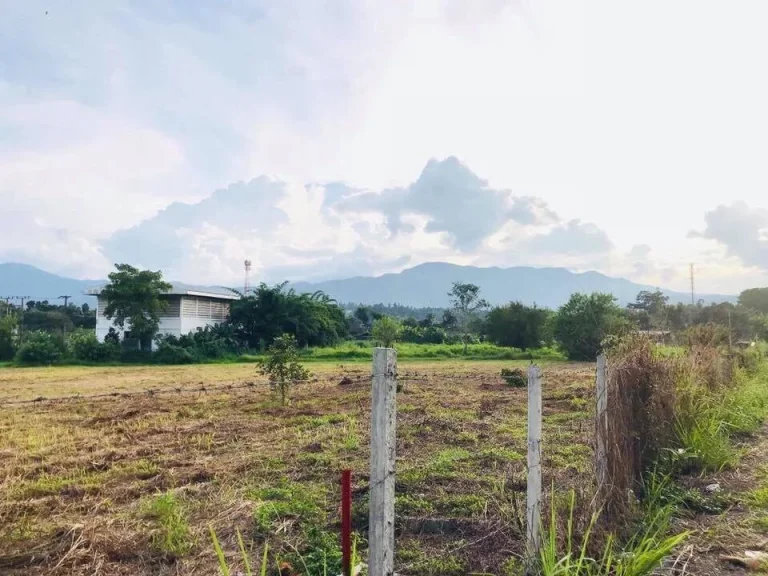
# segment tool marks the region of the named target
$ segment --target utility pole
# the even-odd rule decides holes
[[[59,296],[58,299],[63,299],[64,301],[64,305],[65,309],[66,309],[68,305],[68,300],[73,296],[67,295],[61,295],[63,296]]]
[[[690,275],[691,297],[691,304],[695,306],[695,296],[694,273],[694,264],[690,262]]]
[[[25,310],[24,305],[26,300],[30,299],[30,296],[21,296],[17,297],[21,302],[20,312],[19,329],[19,341],[21,342],[23,341],[24,327],[24,314]]]

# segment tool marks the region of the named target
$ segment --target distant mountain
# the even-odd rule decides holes
[[[102,280],[80,280],[64,277],[41,270],[33,266],[19,263],[0,263],[0,298],[4,299],[8,297],[26,297],[36,300],[48,300],[54,303],[59,296],[67,295],[72,297],[68,301],[78,304],[87,303],[91,305],[95,304],[94,297],[84,295],[83,290],[105,282]]]
[[[515,299],[530,304],[554,308],[564,303],[573,292],[606,292],[614,294],[622,305],[633,301],[640,290],[655,290],[655,287],[634,283],[626,279],[610,277],[597,272],[574,273],[562,268],[513,267],[509,268],[460,266],[446,263],[426,263],[400,272],[374,277],[357,277],[314,283],[299,282],[291,285],[299,292],[323,291],[340,302],[369,304],[394,303],[418,307],[444,307],[448,305],[447,293],[454,281],[470,282],[481,286],[483,296],[493,304],[501,304]],[[80,304],[84,302],[93,303],[93,297],[83,295],[84,290],[102,284],[105,280],[79,280],[58,276],[28,265],[15,263],[0,263],[0,297],[22,296],[53,301],[59,296],[71,295],[71,301]],[[697,294],[696,298],[708,302],[736,301],[736,297],[731,295]],[[663,290],[672,303],[690,302],[690,294]]]
[[[293,283],[293,287],[299,292],[321,290],[340,302],[350,302],[366,304],[385,303],[397,303],[420,307],[424,306],[443,307],[448,305],[448,291],[454,281],[469,282],[481,287],[483,297],[493,304],[500,304],[515,300],[530,304],[554,308],[564,304],[572,293],[597,291],[611,293],[624,305],[634,301],[639,291],[657,289],[652,286],[638,284],[622,278],[613,278],[597,272],[575,273],[562,268],[509,267],[511,268],[461,266],[447,263],[426,263],[400,272],[376,277],[358,277],[314,283]],[[697,294],[695,298],[710,302],[736,301],[736,297],[731,295]],[[670,303],[690,303],[690,294],[666,290],[662,290],[670,299]]]

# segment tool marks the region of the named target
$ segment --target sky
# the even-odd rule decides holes
[[[77,278],[103,278],[117,261],[160,270],[170,279],[215,284],[240,282],[245,258],[253,262],[252,282],[377,275],[436,260],[483,266],[562,266],[576,271],[593,270],[682,291],[689,288],[689,263],[695,263],[697,291],[725,294],[768,283],[768,82],[766,74],[768,4],[760,0],[727,3],[701,0],[627,2],[562,0],[294,1],[0,1],[0,262],[23,262]]]

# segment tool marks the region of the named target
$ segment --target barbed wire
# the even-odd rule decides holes
[[[127,398],[139,396],[150,396],[178,393],[202,393],[227,391],[250,388],[254,388],[260,385],[270,385],[269,380],[260,380],[256,381],[250,381],[238,384],[229,384],[218,386],[174,387],[154,388],[132,391],[120,392],[116,391],[85,395],[77,394],[66,396],[54,396],[50,397],[40,396],[31,399],[11,400],[0,403],[0,408],[30,404],[67,402],[77,400],[94,400],[112,398]],[[345,386],[370,381],[372,377],[351,379],[338,386]],[[429,379],[404,378],[398,378],[397,383],[429,382]],[[290,381],[291,385],[320,382],[317,378]]]

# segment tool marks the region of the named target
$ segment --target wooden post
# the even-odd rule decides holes
[[[541,510],[542,488],[541,452],[542,430],[542,393],[540,368],[535,365],[531,365],[528,370],[528,443],[527,464],[528,468],[527,481],[527,508],[526,512],[527,546],[529,561],[534,561],[538,558],[541,542]]]
[[[396,399],[397,373],[396,350],[387,348],[375,348],[373,356],[373,373],[371,427],[371,462],[370,485],[369,526],[369,557],[368,576],[392,576],[394,572],[394,519],[395,485]]]
[[[602,490],[605,485],[607,478],[607,458],[605,446],[605,437],[607,430],[607,406],[608,402],[607,385],[607,366],[605,354],[600,354],[597,358],[596,383],[596,419],[595,423],[596,445],[596,473],[598,485],[598,491]]]

